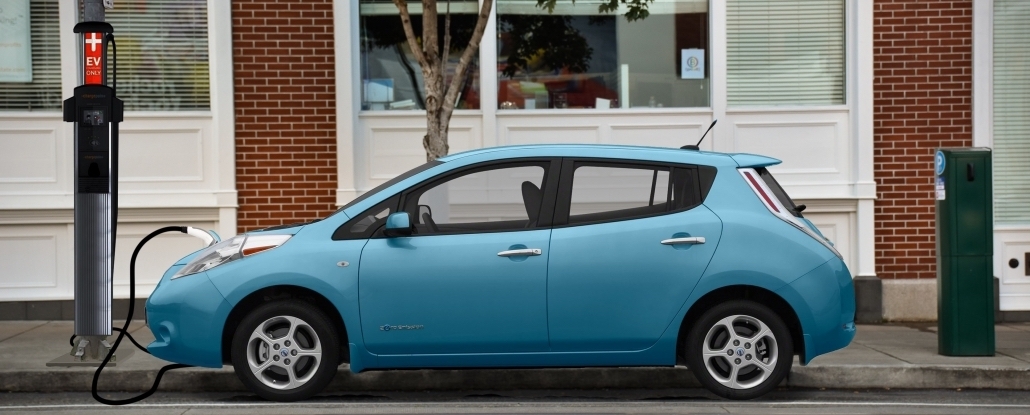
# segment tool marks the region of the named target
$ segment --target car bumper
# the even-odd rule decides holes
[[[146,320],[156,340],[146,347],[152,355],[161,359],[177,363],[208,367],[222,367],[221,341],[224,323],[231,306],[217,290],[204,272],[172,280],[167,275],[150,296],[146,304]]]
[[[800,359],[802,364],[806,364],[816,357],[846,347],[854,339],[856,332],[855,319],[855,293],[851,275],[843,261],[834,258],[777,291],[784,298],[793,306],[802,327],[804,342],[804,352]]]

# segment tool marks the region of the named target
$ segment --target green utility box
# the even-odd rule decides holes
[[[993,292],[993,227],[991,150],[978,148],[938,149],[935,157],[936,187],[936,235],[938,302],[938,342],[940,354],[950,356],[993,356],[995,352],[994,299]]]

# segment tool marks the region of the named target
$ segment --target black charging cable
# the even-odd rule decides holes
[[[129,327],[133,317],[135,302],[135,279],[136,261],[138,254],[144,245],[158,235],[169,232],[176,232],[187,233],[188,229],[184,226],[168,226],[156,230],[145,236],[135,248],[130,260],[129,302],[126,320],[122,328],[112,328],[119,333],[115,341],[93,376],[91,390],[92,395],[95,400],[106,405],[124,405],[139,402],[155,393],[163,376],[166,371],[193,366],[182,364],[173,364],[162,367],[158,372],[151,388],[147,391],[137,396],[122,400],[105,399],[98,394],[98,385],[100,374],[114,355],[123,338],[127,336],[134,345],[145,353],[150,354],[148,350],[137,342],[129,333]],[[112,123],[111,168],[110,176],[112,205],[112,224],[111,253],[112,268],[111,272],[113,289],[115,238],[117,226],[117,213],[118,177],[117,173],[118,159],[118,123]],[[108,34],[105,40],[112,45],[113,59],[112,96],[116,96],[117,76],[117,55],[116,46],[113,34]]]
[[[130,279],[129,283],[130,295],[127,317],[121,329],[114,328],[119,334],[109,352],[93,375],[91,393],[95,400],[106,405],[124,405],[139,402],[155,393],[165,372],[175,369],[191,367],[191,365],[179,364],[166,365],[159,370],[152,386],[149,390],[137,396],[123,400],[112,400],[101,397],[98,393],[99,376],[114,354],[124,337],[128,335],[134,345],[149,354],[147,350],[136,342],[128,333],[129,326],[133,317],[135,301],[135,265],[138,254],[144,245],[158,235],[169,232],[178,232],[187,233],[187,226],[167,226],[154,231],[144,237],[134,250],[130,260]]]

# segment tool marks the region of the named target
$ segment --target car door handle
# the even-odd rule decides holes
[[[691,244],[689,245],[698,244],[704,244],[706,241],[704,237],[683,237],[679,238],[674,238],[662,240],[660,244],[669,245],[676,245]]]
[[[501,257],[526,256],[537,256],[542,254],[542,249],[525,248],[527,249],[518,249],[502,251],[496,254]]]

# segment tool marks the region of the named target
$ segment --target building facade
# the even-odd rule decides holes
[[[719,121],[700,146],[704,150],[762,153],[784,161],[772,171],[794,199],[808,206],[804,214],[836,243],[864,292],[860,304],[889,319],[935,319],[936,311],[932,152],[938,147],[984,146],[995,149],[995,268],[1002,310],[1030,310],[1030,256],[1030,205],[1019,177],[1030,154],[1030,80],[1020,18],[1030,19],[1026,2],[1006,0],[929,1],[655,0],[646,19],[629,21],[617,13],[600,13],[592,1],[560,2],[552,14],[535,7],[535,0],[497,0],[467,77],[455,81],[461,90],[450,129],[451,153],[488,146],[542,143],[597,143],[676,147],[697,142],[714,119]],[[161,10],[154,1],[120,2],[117,6],[180,17],[178,25],[141,31],[140,67],[155,59],[144,53],[165,42],[177,51],[186,42],[207,54],[175,58],[201,63],[187,73],[206,74],[209,104],[197,99],[204,88],[183,87],[185,75],[150,74],[161,79],[178,79],[173,91],[192,107],[131,107],[123,125],[122,204],[117,253],[116,297],[126,296],[127,256],[143,234],[161,225],[183,223],[217,229],[222,235],[317,218],[392,177],[425,161],[421,140],[425,130],[421,74],[390,0],[257,1],[197,2],[184,9]],[[14,266],[0,274],[0,302],[69,300],[72,292],[70,126],[60,122],[59,108],[3,98],[0,126],[0,212],[0,261]],[[74,33],[75,5],[39,0],[20,0],[36,10],[56,10],[57,22],[32,24],[32,62],[35,66],[44,31],[57,40],[57,97],[68,97],[77,83]],[[169,238],[141,260],[140,280],[151,285],[168,262],[195,248],[189,238]],[[476,1],[451,1],[454,45],[462,45],[475,23]],[[4,93],[42,82],[42,74],[27,83],[0,83]],[[157,103],[138,82],[136,101]],[[450,80],[461,48],[454,47],[448,66]],[[412,21],[419,30],[422,10],[412,4]],[[117,8],[108,18],[118,31]]]

